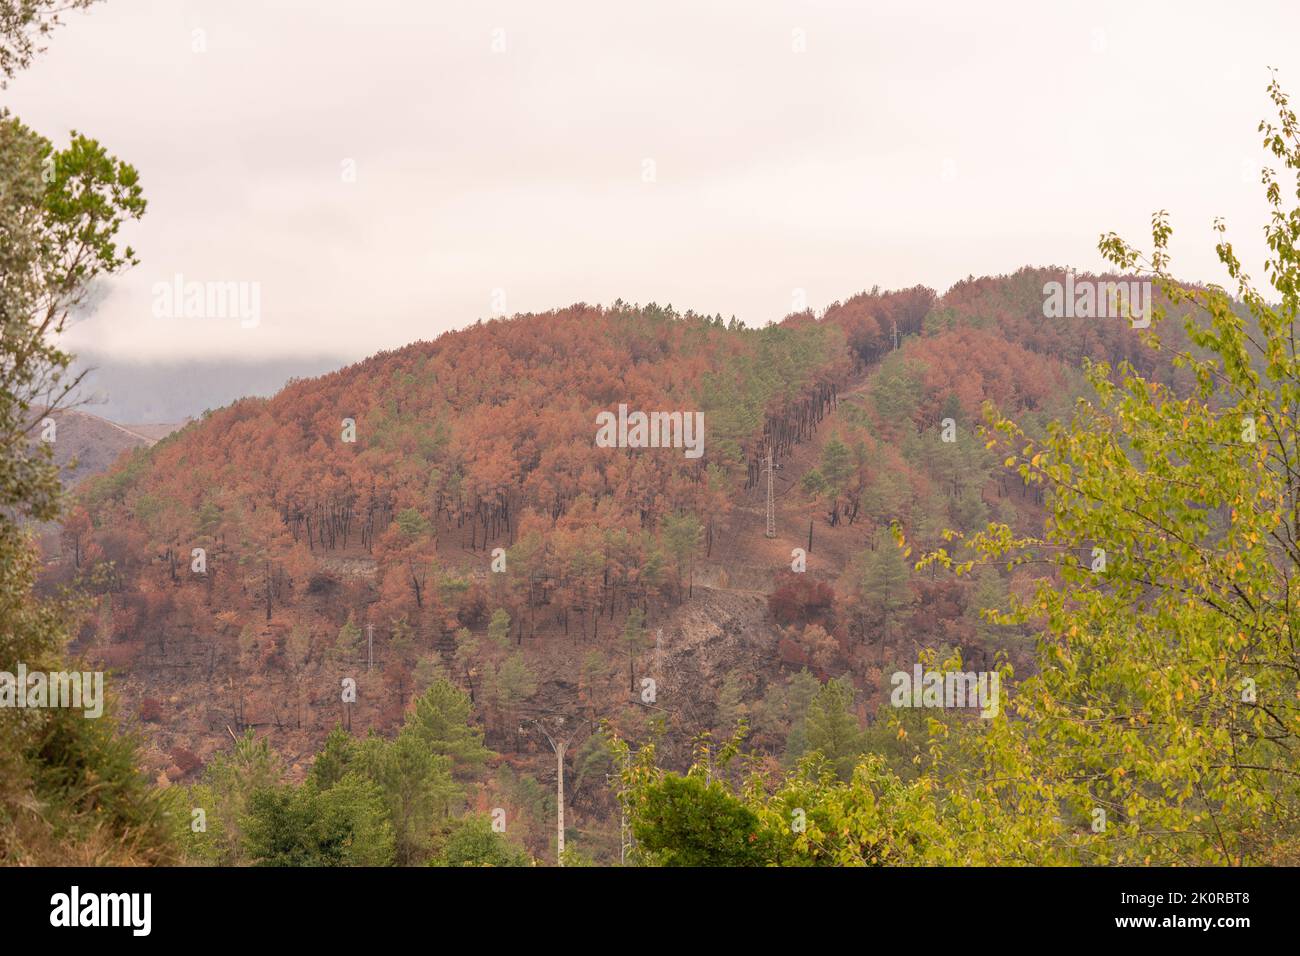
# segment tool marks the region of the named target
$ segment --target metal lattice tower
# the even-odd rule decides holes
[[[774,466],[772,454],[770,448],[766,461],[767,484],[766,501],[766,528],[765,537],[770,538],[776,538],[774,507]]]

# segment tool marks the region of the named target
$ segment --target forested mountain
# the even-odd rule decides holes
[[[373,867],[551,866],[870,867],[981,868],[956,894],[967,911],[998,912],[1030,886],[1073,926],[1250,927],[1252,881],[1205,870],[1300,863],[1300,121],[1272,70],[1258,167],[1218,121],[1250,58],[1287,36],[1272,13],[1197,87],[1204,17],[1152,18],[1153,44],[1111,43],[1100,20],[1083,43],[1053,43],[1030,88],[996,65],[1023,59],[1026,32],[990,20],[990,38],[1012,45],[955,91],[947,73],[907,64],[954,62],[944,19],[823,9],[802,20],[656,11],[637,24],[501,8],[493,26],[445,12],[227,5],[184,23],[114,13],[26,77],[59,26],[100,0],[0,0],[0,89],[22,113],[62,133],[92,116],[105,141],[72,130],[55,141],[0,106],[0,865],[27,868],[169,866],[151,881],[78,870],[27,874],[2,896],[22,927],[109,929],[193,935],[193,899],[231,899],[304,945],[313,928],[337,940],[402,907],[407,877]],[[1048,266],[889,291],[877,287],[758,326],[613,295],[696,297],[757,317],[787,283],[855,290],[855,270],[953,280],[955,266],[1088,256],[1095,247],[1107,275]],[[345,921],[291,918],[337,889],[302,880],[259,883],[243,866],[367,867]],[[1199,876],[1017,881],[989,867],[1191,867]],[[870,894],[901,933],[929,915],[936,895],[886,877]],[[1215,213],[1211,249],[1173,269],[1171,212]],[[1113,108],[1120,85],[1147,90],[1179,76],[1197,86],[1191,113],[1167,96],[1158,114]],[[1130,220],[1133,189],[1159,180],[1161,199],[1142,248],[1099,228]],[[601,301],[494,319],[351,361],[470,317],[490,303]],[[457,912],[494,915],[500,897],[474,883]],[[1157,123],[1162,151],[1124,150]],[[1073,24],[1048,18],[1030,27],[1055,40]],[[1264,210],[1240,204],[1256,173]],[[615,65],[589,83],[592,49]],[[892,55],[861,55],[866,35]]]
[[[46,583],[75,581],[96,597],[73,650],[111,669],[148,738],[150,763],[171,782],[192,780],[240,734],[251,729],[288,759],[290,777],[301,779],[332,727],[391,735],[431,686],[464,693],[497,756],[466,778],[462,799],[519,814],[528,850],[553,859],[544,793],[556,778],[549,746],[528,724],[543,717],[583,722],[570,755],[570,818],[585,852],[604,861],[617,856],[617,808],[605,779],[614,768],[598,722],[632,738],[657,734],[661,754],[684,765],[700,732],[728,735],[744,720],[754,746],[791,766],[809,747],[809,722],[829,691],[869,736],[851,735],[841,759],[868,750],[893,670],[910,668],[923,648],[954,650],[983,670],[1004,659],[1028,667],[1031,632],[981,617],[1039,572],[984,569],[968,579],[912,571],[888,530],[896,525],[921,547],[942,545],[944,529],[972,531],[995,519],[1029,531],[1042,525],[1042,495],[1006,473],[978,433],[985,404],[1034,428],[1061,417],[1084,388],[1080,360],[1131,360],[1160,377],[1172,369],[1121,320],[1044,319],[1043,289],[1061,270],[1025,269],[1015,275],[964,281],[939,298],[928,288],[868,293],[758,329],[660,306],[585,306],[486,322],[211,412],[83,486],[65,522],[63,560]],[[703,415],[703,444],[697,458],[684,447],[600,447],[598,415],[620,409]],[[765,536],[768,455],[772,456],[775,538]]]

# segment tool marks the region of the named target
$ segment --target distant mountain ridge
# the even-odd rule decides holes
[[[54,423],[52,447],[55,461],[59,466],[61,476],[66,487],[74,487],[87,478],[107,471],[122,454],[131,449],[148,447],[177,428],[176,424],[158,424],[127,426],[77,408],[56,410],[50,417]]]
[[[347,364],[352,360],[335,356],[255,360],[188,358],[172,360],[130,360],[86,350],[76,355],[71,372],[86,372],[78,392],[85,411],[115,422],[177,422],[201,416],[205,410],[221,408],[241,398],[271,396],[292,379],[318,376]]]

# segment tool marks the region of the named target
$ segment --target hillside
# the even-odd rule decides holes
[[[271,399],[243,399],[133,453],[83,488],[65,526],[70,547],[47,583],[76,580],[97,597],[74,650],[110,668],[147,737],[152,768],[172,781],[188,778],[245,728],[267,737],[300,777],[332,727],[393,733],[414,697],[441,674],[468,692],[497,757],[478,798],[521,802],[519,781],[555,779],[549,747],[524,727],[527,718],[561,711],[642,739],[658,725],[666,758],[684,763],[698,733],[727,734],[742,717],[774,761],[796,759],[808,679],[848,678],[860,719],[871,725],[890,671],[911,666],[920,648],[957,648],[977,666],[1028,661],[1029,634],[988,623],[978,612],[1030,583],[1032,571],[987,572],[963,582],[910,571],[887,529],[896,521],[917,544],[940,545],[944,528],[975,529],[994,517],[1021,528],[1041,528],[1041,495],[1002,471],[977,434],[985,401],[1033,428],[1063,417],[1082,388],[1081,361],[1129,359],[1158,379],[1174,375],[1122,320],[1044,319],[1042,285],[1060,270],[1025,270],[1011,276],[967,280],[938,298],[930,289],[866,293],[761,329],[655,306],[586,306],[486,322],[288,386]],[[597,415],[623,407],[703,419],[703,445],[693,457],[688,434],[672,447],[601,447]],[[600,764],[593,737],[574,757],[576,823],[596,856],[616,852],[617,810],[591,775]],[[775,461],[775,537],[766,537],[766,461]],[[547,830],[535,819],[531,848],[544,854]],[[341,700],[340,680],[356,679],[356,702]],[[806,572],[794,573],[795,548],[806,551]]]
[[[34,420],[38,422],[33,431],[35,438],[48,442],[64,488],[73,489],[87,479],[105,472],[126,452],[140,448],[146,448],[175,429],[175,424],[122,425],[74,408],[55,411],[52,415],[38,414]],[[62,538],[58,523],[48,522],[35,527],[42,551],[47,559],[62,559]],[[48,427],[47,422],[53,422],[53,428]]]
[[[126,451],[139,448],[146,448],[175,428],[171,425],[124,426],[78,409],[68,409],[55,412],[52,418],[56,425],[51,446],[66,487],[74,487],[89,477],[103,473]]]

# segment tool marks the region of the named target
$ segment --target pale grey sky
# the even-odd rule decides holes
[[[1164,206],[1174,215],[1176,268],[1186,278],[1221,281],[1209,223],[1221,214],[1252,265],[1262,260],[1259,119],[1267,115],[1268,65],[1300,95],[1300,3],[1062,3],[770,2],[424,2],[389,0],[107,0],[54,34],[47,53],[0,96],[25,122],[61,143],[74,127],[140,168],[150,211],[129,233],[143,264],[116,281],[95,315],[72,330],[70,344],[125,357],[242,355],[251,358],[327,352],[357,357],[491,317],[501,289],[507,313],[543,310],[576,302],[656,301],[760,324],[788,313],[797,289],[816,310],[874,284],[947,286],[962,277],[1048,264],[1101,268],[1095,240],[1106,229],[1146,241],[1151,211]],[[187,280],[260,283],[260,324],[242,329],[238,319],[155,319],[153,287],[180,274]]]

